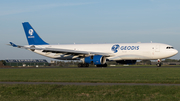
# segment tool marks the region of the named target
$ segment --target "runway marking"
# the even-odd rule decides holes
[[[34,84],[35,85],[40,84],[44,84],[59,85],[80,85],[91,86],[106,85],[111,85],[109,86],[118,85],[130,85],[131,86],[135,85],[139,85],[143,86],[141,85],[156,86],[180,86],[180,84],[160,84],[146,83],[84,83],[70,82],[0,82],[0,84]]]

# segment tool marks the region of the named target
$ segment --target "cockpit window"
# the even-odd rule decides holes
[[[166,49],[175,49],[172,47],[166,47]]]

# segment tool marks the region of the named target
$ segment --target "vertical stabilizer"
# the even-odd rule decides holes
[[[22,23],[22,24],[24,28],[25,33],[28,41],[29,45],[46,45],[49,43],[47,43],[40,38],[40,37],[32,27],[29,23],[30,22],[26,22]]]

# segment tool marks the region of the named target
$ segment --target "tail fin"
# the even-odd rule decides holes
[[[22,24],[24,28],[25,33],[28,41],[29,45],[45,45],[49,44],[47,43],[40,38],[39,36],[29,23],[30,22],[26,22],[22,23]]]

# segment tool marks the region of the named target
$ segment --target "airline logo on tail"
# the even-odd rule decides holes
[[[32,37],[34,31],[32,30],[34,29],[30,29],[29,32],[29,33]]]
[[[29,38],[34,38],[34,36],[32,36],[34,32],[33,29],[29,29],[29,32],[28,32],[30,36],[27,37]]]

